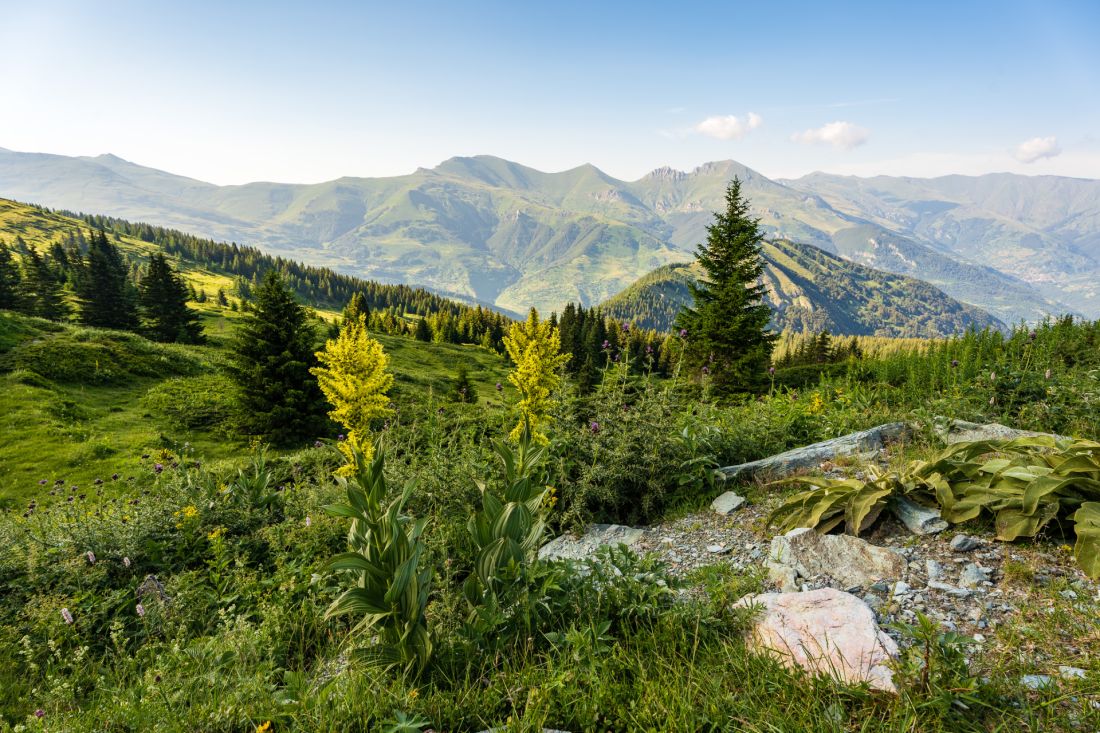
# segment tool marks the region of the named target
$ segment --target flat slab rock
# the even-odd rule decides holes
[[[727,515],[741,507],[746,502],[745,498],[732,491],[727,491],[722,494],[713,500],[710,506],[715,513],[723,515]]]
[[[909,424],[898,422],[879,426],[789,451],[748,463],[719,468],[718,472],[724,480],[751,478],[758,475],[776,478],[804,469],[815,467],[826,461],[837,457],[875,453],[883,449],[886,443],[906,437],[910,430]]]
[[[540,548],[538,554],[539,559],[549,560],[560,559],[580,560],[591,556],[599,547],[609,545],[620,545],[631,546],[641,538],[646,530],[613,524],[594,524],[589,526],[585,533],[578,537],[571,535],[561,535]]]
[[[1025,437],[1047,436],[1065,440],[1065,436],[1013,428],[997,423],[980,424],[959,420],[953,420],[946,431],[941,431],[940,436],[949,444],[988,440],[1004,440]]]
[[[896,551],[871,544],[859,538],[843,534],[835,535],[821,534],[810,528],[799,528],[772,539],[768,562],[773,569],[773,577],[785,578],[781,585],[789,589],[790,574],[782,572],[782,568],[789,568],[797,576],[808,579],[824,575],[833,578],[846,588],[867,587],[879,581],[901,578],[907,567],[907,559]]]
[[[770,593],[748,596],[736,602],[735,607],[758,607],[763,610],[748,633],[749,646],[756,652],[772,655],[789,667],[827,675],[850,684],[866,683],[874,689],[896,693],[889,662],[899,652],[896,643],[880,629],[870,607],[854,595],[830,587],[801,593]]]

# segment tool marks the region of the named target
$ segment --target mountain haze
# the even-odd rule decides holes
[[[882,270],[925,279],[955,299],[979,306],[1007,322],[1067,311],[1100,312],[1087,284],[1089,274],[1099,267],[1092,238],[1100,228],[1088,207],[1100,194],[1082,187],[1061,220],[1039,205],[1001,210],[999,235],[979,236],[980,218],[967,218],[950,243],[943,227],[900,224],[891,206],[942,207],[886,196],[882,185],[872,194],[849,191],[844,178],[812,176],[792,182],[774,181],[733,161],[711,162],[689,172],[660,168],[634,182],[620,181],[590,165],[550,174],[492,156],[453,158],[435,167],[391,178],[344,178],[317,184],[254,183],[221,187],[137,165],[111,155],[74,157],[0,150],[0,195],[57,208],[94,212],[176,228],[203,236],[255,245],[274,253],[379,281],[407,283],[521,312],[530,306],[556,310],[569,300],[591,305],[605,300],[659,266],[688,261],[723,201],[725,184],[736,175],[769,236],[800,242]],[[1027,234],[1032,258],[990,258],[986,253]],[[1018,196],[1057,196],[1062,189],[1015,175]],[[1071,268],[1075,277],[1059,287],[1057,267]],[[911,194],[931,200],[912,183]],[[939,198],[959,193],[946,189]]]

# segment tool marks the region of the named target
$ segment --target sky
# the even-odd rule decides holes
[[[71,155],[114,154],[133,162],[220,184],[254,181],[315,182],[346,176],[399,176],[458,155],[491,154],[552,172],[590,163],[619,178],[633,180],[662,165],[687,171],[706,161],[734,159],[771,177],[796,177],[816,170],[842,174],[926,176],[1004,171],[1100,178],[1100,2],[783,2],[427,2],[208,2],[0,0],[0,148]]]

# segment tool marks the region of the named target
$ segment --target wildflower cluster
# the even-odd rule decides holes
[[[322,366],[312,369],[326,398],[334,408],[328,415],[347,429],[347,438],[337,444],[350,466],[353,462],[354,451],[359,450],[368,462],[373,455],[373,445],[368,438],[371,420],[392,414],[387,393],[393,382],[393,377],[387,370],[388,358],[379,342],[368,335],[365,316],[361,315],[346,323],[336,339],[327,341],[324,350],[315,353]]]
[[[513,324],[508,334],[503,340],[507,352],[515,366],[508,378],[520,394],[519,410],[521,414],[520,420],[510,434],[511,440],[519,440],[525,425],[529,425],[533,437],[540,442],[546,442],[546,437],[539,431],[541,426],[548,418],[553,401],[552,394],[561,387],[562,377],[559,371],[569,359],[569,355],[560,353],[560,336],[548,321],[540,321],[537,310],[531,309],[527,321]]]

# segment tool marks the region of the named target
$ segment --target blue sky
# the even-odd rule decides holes
[[[628,180],[664,164],[687,170],[705,161],[732,158],[774,177],[791,177],[817,170],[857,174],[932,175],[1000,171],[1100,178],[1100,2],[752,3],[438,3],[12,2],[0,0],[0,62],[6,85],[0,100],[0,148],[78,155],[110,152],[136,162],[219,183],[269,180],[311,182],[346,176],[398,175],[457,155],[494,154],[545,170],[562,170],[587,162]]]

